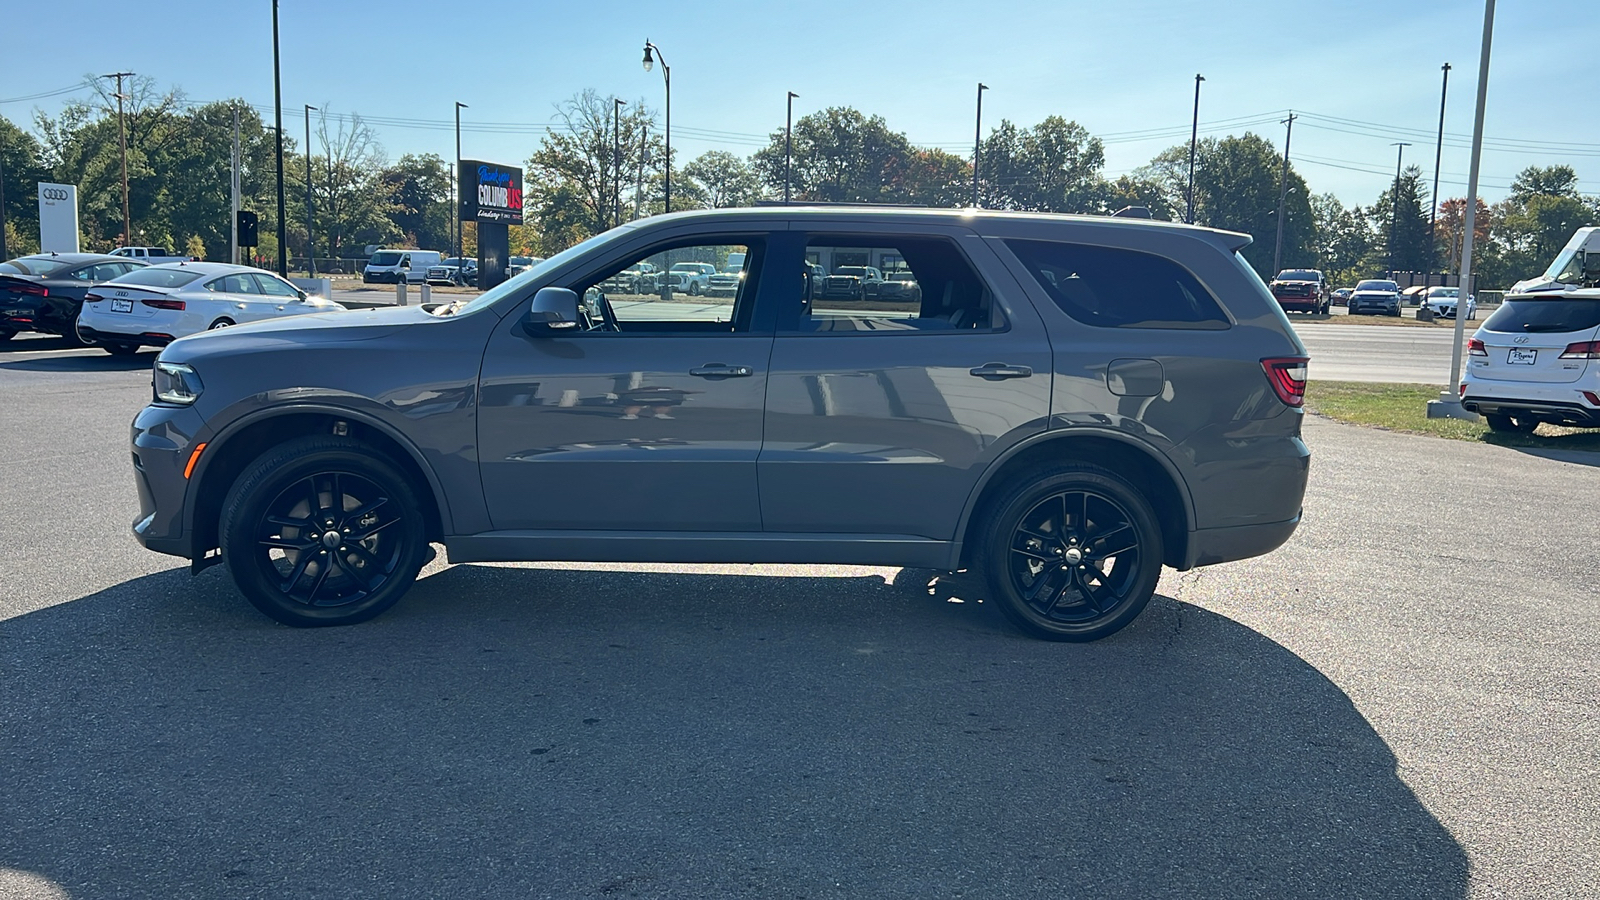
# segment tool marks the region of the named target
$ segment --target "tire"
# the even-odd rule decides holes
[[[14,337],[17,332],[9,330],[0,330],[0,342],[8,341]]]
[[[243,473],[225,498],[220,525],[223,556],[241,593],[262,613],[288,626],[312,627],[354,624],[373,618],[395,604],[408,589],[430,554],[416,491],[398,467],[368,445],[351,438],[321,435],[296,439],[268,450]]]
[[[688,292],[693,296],[698,296],[702,294],[702,290],[699,282],[691,281],[690,283]]]
[[[1024,633],[1047,640],[1085,642],[1113,635],[1139,615],[1153,594],[1160,574],[1164,549],[1156,515],[1141,491],[1113,472],[1093,466],[1076,464],[1047,467],[1010,486],[985,518],[982,533],[981,566],[990,591],[1002,612]]]
[[[1500,414],[1485,414],[1484,417],[1491,431],[1502,433],[1532,434],[1539,424],[1537,420],[1526,419]]]
[[[115,357],[127,357],[135,355],[139,352],[139,345],[122,342],[114,342],[100,345],[106,352]]]
[[[236,324],[233,320],[224,317],[216,320],[208,326],[207,330],[216,330],[232,326]]]

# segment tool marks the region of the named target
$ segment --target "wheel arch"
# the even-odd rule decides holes
[[[261,410],[231,423],[211,440],[197,464],[192,489],[187,492],[184,519],[190,524],[193,558],[198,560],[218,545],[221,508],[230,487],[249,464],[273,447],[302,436],[335,433],[337,423],[344,422],[349,435],[374,445],[411,478],[423,505],[428,541],[441,541],[451,528],[448,502],[435,472],[411,441],[372,415],[337,407],[321,405],[295,405]]]
[[[981,542],[973,530],[981,527],[990,506],[1020,474],[1044,465],[1071,462],[1091,463],[1119,475],[1144,492],[1158,515],[1164,546],[1164,565],[1179,569],[1185,568],[1189,535],[1196,527],[1192,499],[1185,479],[1167,456],[1145,442],[1110,430],[1077,426],[1050,430],[1019,443],[991,464],[969,496],[958,527],[957,567],[968,565],[974,548]]]

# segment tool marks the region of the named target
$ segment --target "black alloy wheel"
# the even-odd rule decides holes
[[[1090,641],[1115,633],[1134,619],[1152,597],[1160,572],[1164,547],[1153,509],[1137,489],[1110,471],[1084,465],[1057,468],[1014,489],[990,518],[989,546],[984,563],[991,591],[1008,617],[1030,635],[1055,640]]]
[[[402,471],[370,447],[349,438],[322,436],[297,439],[265,453],[236,483],[224,505],[222,524],[223,555],[239,588],[259,611],[290,626],[349,625],[376,616],[398,601],[411,584],[428,554],[416,495]]]

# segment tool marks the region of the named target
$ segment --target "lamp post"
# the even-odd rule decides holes
[[[127,97],[123,92],[123,78],[133,76],[133,72],[120,72],[101,76],[107,78],[115,78],[117,82],[116,98],[118,102],[119,146],[121,165],[124,223],[123,243],[128,246],[132,241],[130,207],[129,200],[129,187],[127,171],[126,144],[124,117],[124,101]],[[274,9],[276,17],[276,0]]]
[[[1194,187],[1198,124],[1198,111],[1200,98],[1201,84],[1205,79],[1198,72],[1195,77],[1195,90],[1193,119],[1189,157],[1189,165],[1187,195],[1186,199],[1187,205],[1186,223],[1193,224],[1195,208]]]
[[[305,120],[306,162],[306,213],[307,235],[307,271],[310,278],[315,278],[314,249],[314,243],[312,226],[313,216],[311,144],[309,122],[309,112],[319,109],[309,105],[304,105]]]
[[[1436,152],[1435,168],[1432,187],[1431,200],[1430,227],[1429,280],[1431,281],[1431,270],[1437,267],[1437,254],[1438,244],[1436,227],[1437,215],[1439,207],[1438,192],[1439,175],[1442,156],[1442,142],[1448,84],[1448,76],[1451,66],[1448,62],[1442,65],[1443,81],[1441,92],[1441,103]],[[1442,276],[1441,285],[1445,281]]]
[[[622,166],[620,146],[620,110],[626,103],[618,98],[614,98],[613,117],[614,142],[613,155],[613,169],[614,175],[612,188],[614,207],[613,226],[621,225],[620,187],[622,176]]]
[[[665,212],[671,212],[671,172],[672,160],[670,138],[671,108],[670,93],[670,68],[659,48],[647,39],[644,46],[643,68],[647,72],[651,71],[654,63],[654,56],[660,59],[665,85],[665,156],[664,167],[665,177],[664,192]]]
[[[462,240],[462,225],[460,213],[460,194],[464,187],[460,178],[461,161],[460,112],[461,108],[470,108],[466,103],[455,101],[455,122],[456,161],[451,175],[453,209],[451,210],[452,230],[455,237],[452,254],[460,264]]]
[[[980,207],[979,186],[979,168],[981,153],[981,117],[983,92],[989,88],[980,82],[977,87],[977,100],[974,153],[973,162],[972,205],[975,209]]]
[[[784,203],[789,205],[791,198],[792,160],[792,101],[800,95],[790,91],[787,95],[786,128],[785,133],[785,166]]]
[[[1284,228],[1284,221],[1286,217],[1286,200],[1288,195],[1287,174],[1289,163],[1289,155],[1292,136],[1292,125],[1297,116],[1291,112],[1285,122],[1287,126],[1285,148],[1280,180],[1280,200],[1277,213],[1275,251],[1273,271],[1274,277],[1281,268],[1281,258]]]
[[[278,249],[278,275],[287,279],[286,220],[286,210],[284,180],[282,107],[281,102],[281,79],[278,16],[278,0],[273,0],[273,46],[276,152],[277,173],[276,180],[277,217],[276,230]]]
[[[1392,278],[1396,270],[1396,261],[1395,257],[1397,244],[1396,237],[1399,184],[1404,148],[1413,144],[1402,142],[1396,142],[1390,145],[1397,147],[1397,165],[1395,178],[1391,193],[1391,226],[1388,251],[1389,261],[1389,273]]]

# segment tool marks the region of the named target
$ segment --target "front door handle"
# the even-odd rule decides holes
[[[709,363],[703,366],[691,369],[689,373],[693,376],[712,378],[749,377],[753,375],[753,369],[747,366],[731,366],[719,363]]]
[[[996,362],[991,362],[969,370],[969,374],[987,379],[995,379],[1022,378],[1031,377],[1033,371],[1030,367],[1013,365]]]

